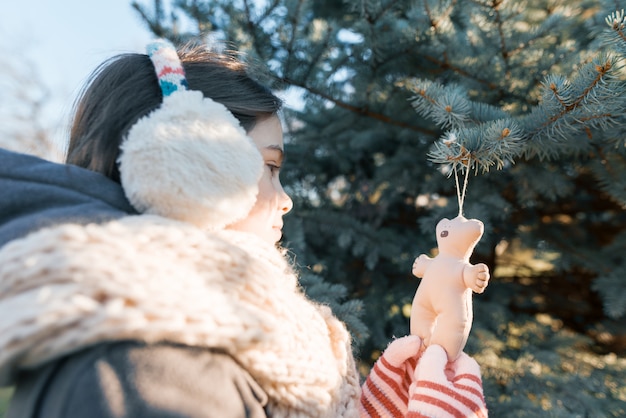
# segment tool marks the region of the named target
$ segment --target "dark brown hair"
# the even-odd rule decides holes
[[[74,111],[66,162],[99,172],[118,182],[120,177],[117,163],[120,146],[133,124],[159,106],[162,101],[162,95],[152,62],[146,54],[121,54],[106,61],[93,72],[74,105]],[[190,89],[202,91],[203,95],[221,103],[229,109],[248,133],[258,121],[275,114],[280,110],[282,103],[270,90],[249,76],[247,66],[232,55],[214,53],[203,48],[182,48],[179,53]]]

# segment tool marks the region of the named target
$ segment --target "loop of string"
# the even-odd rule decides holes
[[[465,174],[462,191],[459,186],[459,181],[458,177],[457,168],[454,164],[454,171],[456,188],[459,210],[459,216],[463,216],[463,208],[466,192],[468,181],[469,167],[466,167]]]

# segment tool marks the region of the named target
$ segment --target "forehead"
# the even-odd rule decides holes
[[[281,123],[277,115],[258,121],[252,130],[248,134],[253,140],[259,149],[272,148],[283,148],[283,132]]]

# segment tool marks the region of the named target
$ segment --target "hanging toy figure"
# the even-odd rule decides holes
[[[490,276],[488,266],[483,263],[472,265],[469,261],[475,246],[483,235],[485,225],[478,219],[467,219],[461,214],[467,180],[467,175],[462,193],[458,193],[458,180],[457,191],[459,199],[459,215],[451,220],[444,218],[436,225],[436,235],[438,247],[438,253],[433,259],[422,253],[413,264],[412,274],[422,279],[413,300],[410,323],[411,334],[419,336],[426,346],[438,344],[446,350],[449,362],[456,360],[464,349],[472,324],[473,317],[472,292],[483,293],[488,283]]]

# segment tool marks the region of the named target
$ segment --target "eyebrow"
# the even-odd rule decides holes
[[[279,145],[272,144],[265,147],[267,149],[276,150],[280,152],[282,153],[280,154],[284,154],[284,152],[283,148]]]
[[[272,144],[265,147],[265,149],[270,150],[278,151],[280,154],[280,158],[281,160],[284,159],[284,152],[283,148],[279,145]]]

